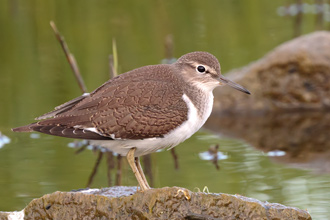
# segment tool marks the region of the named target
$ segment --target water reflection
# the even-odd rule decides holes
[[[218,164],[218,160],[224,160],[228,158],[228,156],[223,153],[219,151],[218,152],[219,146],[219,144],[214,144],[216,145],[211,145],[208,150],[209,151],[201,152],[199,154],[199,158],[202,160],[207,160],[212,161],[218,171],[220,168],[220,166]]]
[[[0,132],[0,148],[2,148],[5,144],[9,144],[11,140],[10,139],[10,138]]]
[[[302,33],[303,20],[304,20],[303,16],[305,16],[309,14],[315,15],[315,24],[314,26],[315,30],[320,30],[324,29],[325,23],[330,21],[330,5],[322,0],[316,0],[315,3],[310,4],[305,2],[302,0],[295,0],[293,4],[278,7],[277,10],[277,14],[280,16],[290,16],[295,17],[294,20],[294,37],[299,37]]]
[[[330,173],[330,140],[329,136],[330,130],[330,113],[311,112],[309,113],[283,113],[254,116],[240,116],[236,117],[225,115],[213,115],[207,123],[206,127],[216,132],[219,132],[228,136],[236,138],[243,139],[258,149],[264,152],[274,152],[282,151],[286,154],[282,156],[272,157],[276,161],[289,164],[294,167],[311,169],[318,173]]]
[[[108,186],[122,186],[122,156],[108,149],[95,145],[91,145],[88,140],[83,140],[81,141],[75,140],[72,142],[68,143],[68,147],[72,148],[76,148],[75,154],[79,154],[87,149],[92,151],[98,155],[93,168],[88,179],[86,187],[91,187],[94,181],[94,179],[98,171],[102,159],[106,156],[106,160],[107,178]],[[154,179],[152,171],[152,165],[151,154],[147,155],[141,156],[144,169],[144,172],[147,177],[149,181],[150,186],[154,186]],[[179,169],[179,164],[178,155],[173,147],[170,151],[172,158],[174,162],[174,169],[177,170]],[[214,163],[218,169],[217,162],[218,158],[214,158]],[[115,174],[115,178],[113,181],[112,175],[113,171]],[[160,152],[165,150],[159,150]]]

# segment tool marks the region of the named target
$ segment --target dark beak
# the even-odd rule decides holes
[[[238,90],[247,94],[252,94],[249,91],[240,85],[222,76],[220,76],[219,79],[220,83],[223,83],[228,85]]]

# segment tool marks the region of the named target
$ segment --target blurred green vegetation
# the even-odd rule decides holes
[[[33,198],[59,190],[67,191],[73,189],[85,187],[96,157],[88,150],[77,156],[72,149],[67,147],[68,139],[47,136],[42,134],[40,139],[31,139],[28,134],[12,134],[10,128],[30,123],[34,118],[79,95],[80,91],[69,66],[49,24],[53,20],[75,56],[88,89],[90,92],[109,79],[108,55],[112,52],[112,38],[116,39],[120,72],[124,72],[141,66],[160,63],[165,57],[165,37],[170,34],[173,36],[174,56],[178,57],[188,52],[200,50],[213,53],[220,61],[223,73],[245,65],[256,60],[281,43],[291,39],[294,33],[294,17],[280,17],[277,13],[277,8],[291,1],[235,0],[228,1],[210,0],[203,1],[197,0],[164,0],[126,1],[104,0],[95,1],[87,0],[2,0],[0,7],[0,130],[12,139],[11,143],[0,149],[0,211],[20,210]],[[327,200],[307,193],[316,187],[322,188],[330,181],[328,177],[316,177],[306,171],[293,169],[273,163],[265,155],[238,141],[218,138],[203,139],[208,133],[198,133],[177,148],[179,157],[180,169],[176,171],[169,152],[152,154],[153,170],[155,187],[179,185],[190,189],[208,187],[211,192],[236,193],[274,202],[281,202],[287,205],[311,209],[315,203],[322,208],[321,202]],[[221,168],[218,172],[211,162],[198,159],[198,152],[206,151],[209,145],[216,142],[220,143],[220,150],[229,153],[229,159],[219,163]],[[123,185],[136,185],[136,180],[123,159]],[[92,187],[106,187],[105,165],[103,162]],[[302,33],[312,32],[315,28],[313,15],[306,15],[302,28]],[[283,186],[287,189],[294,188],[294,183],[304,187],[299,192],[300,196],[283,191]]]

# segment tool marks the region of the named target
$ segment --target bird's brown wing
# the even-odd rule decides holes
[[[76,98],[69,101],[54,108],[54,110],[50,112],[44,114],[34,119],[37,120],[41,120],[49,118],[54,117],[57,115],[61,114],[61,113],[69,110],[75,106],[78,103],[90,95],[89,93],[84,93],[84,94]]]
[[[182,98],[183,93],[177,85],[167,81],[131,81],[111,84],[108,84],[90,95],[85,97],[73,106],[64,105],[65,109],[57,108],[58,113],[53,118],[40,121],[36,123],[15,129],[13,131],[38,131],[44,133],[60,136],[75,138],[90,139],[140,139],[156,137],[160,137],[164,134],[174,129],[187,119],[187,108],[186,104]]]

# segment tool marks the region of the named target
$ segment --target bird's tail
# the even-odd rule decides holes
[[[35,123],[33,123],[31,124],[19,127],[13,128],[12,127],[12,131],[17,132],[30,132],[34,131],[33,129],[33,125],[37,124]]]

